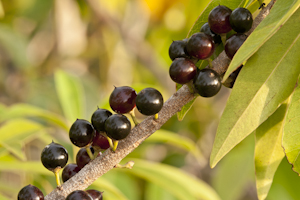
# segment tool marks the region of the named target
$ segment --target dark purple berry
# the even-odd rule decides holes
[[[188,40],[186,48],[187,53],[191,56],[195,57],[199,59],[206,59],[210,57],[214,52],[215,48],[215,45],[211,36],[200,32],[201,33],[196,33],[191,36]]]
[[[131,124],[127,117],[123,115],[119,114],[114,114],[107,119],[105,123],[105,127],[106,133],[108,137],[114,140],[121,140],[127,137],[131,130]]]
[[[220,76],[213,70],[209,68],[207,68],[199,71],[195,79],[194,80],[194,86],[198,94],[203,97],[211,97],[217,94],[219,91],[222,85]]]
[[[92,114],[91,121],[91,122],[95,130],[99,132],[102,131],[103,131],[104,133],[105,129],[104,125],[107,118],[113,114],[109,111],[105,109],[99,109],[99,108]]]
[[[82,119],[77,119],[72,125],[69,131],[69,137],[71,141],[75,146],[80,147],[84,147],[90,144],[91,144],[92,141],[95,135],[95,131],[91,123],[86,120]]]
[[[182,84],[188,83],[190,81],[194,78],[196,74],[197,68],[194,63],[190,60],[185,58],[176,58],[172,63],[169,69],[169,74],[172,80],[177,83]]]
[[[222,83],[225,87],[232,88],[239,73],[243,66],[243,65],[241,66],[231,73],[227,79]]]
[[[98,132],[96,132],[96,135],[94,139],[93,140],[92,146],[95,147],[95,146],[98,147],[99,147],[99,148],[104,150],[109,148],[110,146],[110,145],[106,137],[105,137]]]
[[[244,42],[246,40],[247,36],[243,34],[235,34],[231,36],[226,40],[225,47],[225,52],[227,56],[231,59],[232,59],[237,51]]]
[[[185,49],[188,39],[184,39],[182,40],[176,40],[172,42],[169,48],[169,58],[170,56],[171,60],[174,60],[176,58],[182,57],[187,58],[190,56],[186,53]]]
[[[87,164],[91,161],[91,159],[86,150],[86,148],[82,148],[77,152],[76,159],[76,163],[79,168],[80,169],[81,169]],[[94,155],[94,150],[91,146],[90,149],[91,151]]]
[[[86,191],[93,199],[94,200],[102,200],[103,199],[102,194],[102,192],[96,190],[90,189],[91,190],[86,190]]]
[[[252,26],[253,22],[253,18],[251,13],[248,9],[244,8],[235,8],[237,9],[233,10],[229,18],[232,29],[238,33],[244,33],[250,30]]]
[[[145,115],[150,116],[148,115],[153,115],[159,112],[163,106],[163,102],[164,103],[162,94],[157,90],[153,88],[146,88],[144,89],[138,93],[136,100],[136,105],[139,112]]]
[[[59,170],[65,166],[68,160],[68,153],[67,151],[62,145],[55,143],[52,141],[53,142],[48,145],[42,150],[41,157],[42,164],[49,170],[53,172]]]
[[[136,91],[132,88],[128,86],[124,86],[120,87],[115,87],[114,91],[111,94],[109,100],[110,107],[116,112],[122,114],[124,114],[130,112],[135,106]]]
[[[44,200],[44,196],[40,189],[30,184],[26,186],[21,189],[18,194],[18,200]]]
[[[221,36],[213,32],[210,28],[208,22],[205,23],[205,25],[204,23],[200,29],[200,32],[202,32],[206,34],[211,36],[212,37],[215,44],[220,44],[222,42],[221,37]]]
[[[77,164],[75,164],[71,163],[71,164],[66,165],[63,170],[62,173],[62,178],[63,182],[66,182],[68,180],[80,171],[80,169]]]
[[[81,190],[77,190],[75,191],[74,191],[67,196],[66,199],[67,200],[93,200],[93,198],[86,192]]]
[[[229,18],[232,11],[231,9],[225,6],[224,6],[218,5],[220,6],[217,6],[213,9],[210,12],[208,18],[208,22],[211,30],[215,33],[220,34],[224,34],[229,32],[232,28],[231,29]]]

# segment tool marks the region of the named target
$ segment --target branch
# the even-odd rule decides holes
[[[174,115],[186,104],[192,100],[196,96],[190,92],[188,87],[184,85],[165,102],[162,110],[158,113],[159,117],[156,121],[151,115],[133,129],[126,139],[119,141],[118,147],[115,153],[108,149],[103,154],[92,161],[83,168],[74,176],[62,185],[61,188],[57,188],[45,197],[45,200],[64,200],[68,194],[75,190],[84,190],[97,179],[107,172],[112,169],[125,157],[142,143],[147,138],[151,135],[170,119]],[[227,70],[230,60],[223,51],[213,62],[213,67],[219,74],[223,74]],[[250,34],[262,20],[266,17],[275,1],[276,0],[272,0],[267,7],[262,8],[262,10],[259,15],[255,18],[253,27],[248,34]]]

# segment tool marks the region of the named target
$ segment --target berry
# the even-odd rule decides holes
[[[194,86],[198,94],[203,97],[211,97],[217,94],[222,86],[220,77],[214,70],[207,68],[199,71],[195,79],[194,80]]]
[[[225,82],[222,83],[225,87],[232,88],[238,75],[240,71],[243,66],[243,65],[241,66],[230,74],[228,78],[227,78]]]
[[[109,99],[109,103],[112,109],[113,110],[118,113],[120,114],[124,114],[130,112],[135,106],[136,91],[132,88],[128,86],[124,86],[120,87],[115,87],[114,91],[111,94]]]
[[[87,164],[91,161],[91,159],[88,154],[86,150],[86,148],[82,148],[77,152],[76,159],[76,163],[79,168],[80,169],[81,169]],[[90,149],[91,151],[94,155],[94,150],[91,146]]]
[[[103,149],[108,149],[110,146],[109,142],[106,137],[105,137],[98,132],[96,130],[96,135],[93,140],[92,146],[95,147],[100,147],[98,148],[105,150]]]
[[[194,63],[190,60],[185,58],[176,58],[172,63],[169,69],[169,73],[172,80],[177,83],[182,84],[183,84],[187,83],[193,79],[196,74],[197,68]]]
[[[231,14],[229,19],[232,29],[238,33],[244,33],[250,30],[252,26],[253,20],[252,14],[251,13],[248,9],[244,8],[235,8],[237,9],[233,10]]]
[[[91,121],[91,122],[93,126],[97,132],[103,131],[104,133],[105,129],[104,125],[107,118],[113,114],[109,111],[105,109],[99,109],[99,108],[92,114]]]
[[[141,91],[138,94],[136,98],[136,105],[139,112],[145,115],[153,115],[159,112],[163,106],[163,97],[161,93],[157,90],[153,88],[146,88]]]
[[[206,59],[210,57],[214,52],[215,48],[215,45],[211,36],[200,32],[201,33],[196,33],[191,36],[188,40],[186,48],[186,50],[190,56],[197,57],[195,58],[202,59]]]
[[[131,124],[127,117],[121,114],[114,114],[107,119],[105,123],[105,127],[106,133],[108,137],[114,140],[121,140],[127,137],[131,130]]]
[[[232,11],[231,9],[225,6],[224,6],[218,5],[220,6],[217,6],[213,9],[210,12],[208,18],[208,22],[211,30],[215,33],[220,34],[224,34],[229,32],[232,28],[231,29],[229,18]]]
[[[49,170],[55,173],[55,172],[59,170],[65,166],[68,160],[68,153],[67,151],[62,145],[55,143],[52,141],[53,142],[48,145],[42,150],[41,157],[42,164]]]
[[[169,48],[169,58],[170,56],[171,60],[174,60],[176,58],[182,57],[187,58],[189,57],[185,51],[185,49],[188,39],[184,39],[182,40],[176,40],[172,42]]]
[[[225,44],[225,52],[227,56],[231,59],[232,59],[237,51],[244,42],[246,40],[247,36],[243,34],[234,34],[228,38]]]
[[[90,189],[91,190],[86,190],[86,191],[93,199],[94,200],[102,200],[103,199],[102,194],[102,192],[96,190]]]
[[[92,141],[95,135],[95,131],[91,123],[86,120],[81,119],[77,119],[72,125],[69,131],[69,137],[71,141],[75,146],[80,147],[84,147],[90,144],[91,144]]]
[[[222,41],[220,35],[217,34],[212,31],[209,26],[208,22],[205,23],[205,25],[204,23],[200,29],[200,32],[202,32],[206,34],[211,36],[212,37],[215,44],[220,44]]]
[[[62,178],[63,182],[66,182],[68,180],[80,171],[80,169],[77,164],[75,164],[71,163],[71,164],[66,165],[63,170],[62,173]]]
[[[67,196],[66,199],[67,200],[93,200],[93,198],[86,192],[81,190],[77,190],[75,191],[74,191]]]
[[[40,189],[30,184],[26,186],[21,189],[18,194],[18,200],[44,200],[44,196]]]

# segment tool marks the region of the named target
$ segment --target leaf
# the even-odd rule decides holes
[[[237,52],[231,62],[222,80],[226,80],[230,74],[234,71],[243,63],[251,57],[261,46],[277,32],[279,31],[281,26],[286,23],[286,22],[300,6],[300,0],[288,0],[284,1],[276,1],[271,10],[269,15],[264,19],[252,33],[243,44]]]
[[[45,168],[40,161],[29,161],[25,162],[17,161],[2,161],[1,159],[0,171],[19,172],[24,172],[32,174],[40,174],[53,176],[53,173]]]
[[[284,120],[288,107],[286,103],[280,106],[267,120],[258,127],[254,133],[256,137],[255,146],[255,157],[256,183],[257,193],[258,199],[265,199],[267,196],[273,181],[274,175],[277,169],[285,155],[284,154],[281,144],[283,130]]]
[[[69,127],[65,121],[62,117],[56,114],[46,110],[36,107],[32,105],[24,104],[16,104],[12,106],[7,108],[3,111],[1,111],[0,120],[1,121],[9,120],[11,119],[23,117],[34,117],[41,118],[47,121],[48,122],[58,126],[68,131]]]
[[[284,126],[283,132],[282,145],[284,149],[287,158],[289,162],[293,166],[293,170],[300,175],[300,161],[299,157],[300,151],[300,117],[299,113],[300,105],[300,86],[298,85],[295,89],[295,90],[291,98],[291,102],[288,111]]]
[[[84,113],[83,115],[84,107],[84,94],[83,87],[80,82],[77,78],[72,76],[61,70],[57,70],[55,73],[55,83],[56,89],[59,99],[61,105],[65,116],[69,121],[69,122],[73,122],[77,119],[80,118],[80,119],[84,118]]]
[[[187,113],[191,108],[195,101],[197,97],[196,95],[191,101],[183,106],[179,112],[177,112],[177,117],[178,121],[182,121]],[[181,84],[176,83],[176,91],[178,91],[182,86]]]
[[[145,200],[161,199],[166,200],[177,200],[177,198],[173,197],[171,194],[164,190],[160,187],[150,182],[147,182],[145,188],[145,194],[144,196]]]
[[[211,155],[210,160],[211,167],[213,167],[237,144],[253,131],[270,116],[287,97],[292,93],[300,71],[299,65],[300,61],[300,57],[295,55],[300,55],[300,20],[300,10],[298,10],[279,31],[260,48],[248,61],[241,71],[236,81],[224,111],[220,120]]]
[[[135,164],[133,170],[128,170],[127,172],[140,177],[149,181],[163,188],[179,199],[184,200],[202,199],[209,200],[216,200],[220,199],[216,192],[206,183],[187,174],[177,168],[163,164],[157,163],[148,162],[143,160],[134,159]]]

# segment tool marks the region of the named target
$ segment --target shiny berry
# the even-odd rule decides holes
[[[104,125],[107,118],[113,114],[109,111],[105,109],[101,109],[99,108],[92,114],[91,121],[91,122],[96,131],[100,132],[101,131],[105,132],[105,128]]]
[[[231,73],[227,79],[222,83],[225,87],[232,88],[239,73],[243,66],[243,65]]]
[[[75,164],[71,163],[71,164],[66,165],[63,170],[62,173],[62,178],[63,182],[66,182],[68,180],[80,171],[80,169],[77,164]]]
[[[116,112],[122,114],[124,114],[130,112],[135,106],[136,91],[132,88],[128,86],[124,86],[120,87],[115,87],[114,91],[111,94],[109,100],[110,107]]]
[[[250,30],[252,26],[253,22],[253,18],[251,13],[248,9],[244,8],[235,8],[237,9],[233,10],[229,18],[232,29],[238,33],[244,33]]]
[[[205,25],[204,23],[200,29],[200,32],[202,32],[206,34],[211,36],[212,37],[215,44],[220,44],[222,42],[221,37],[221,36],[213,32],[210,28],[208,22],[205,23]]]
[[[208,22],[211,30],[215,33],[220,34],[224,34],[229,32],[232,28],[231,29],[229,18],[232,11],[231,9],[225,6],[224,6],[218,5],[220,6],[217,6],[213,9],[210,12],[208,18]]]
[[[84,147],[90,144],[91,144],[92,141],[95,135],[95,131],[91,123],[86,120],[82,119],[77,119],[72,125],[69,131],[69,137],[71,141],[75,146],[80,147]]]
[[[67,200],[93,200],[93,198],[86,192],[81,190],[77,190],[75,191],[74,191],[67,196],[66,199]]]
[[[146,88],[144,89],[138,93],[136,100],[136,105],[139,112],[145,115],[150,116],[148,115],[153,115],[159,112],[163,106],[163,102],[164,103],[162,94],[157,90],[153,88]]]
[[[232,59],[237,51],[244,42],[246,40],[247,36],[243,34],[235,34],[231,36],[226,40],[225,47],[225,52],[227,56],[231,59]]]
[[[215,48],[215,45],[211,36],[204,33],[199,32],[194,34],[189,38],[187,43],[186,50],[189,55],[199,59],[206,59],[210,57],[214,52]]]
[[[127,137],[131,130],[131,124],[127,117],[123,115],[119,114],[114,114],[107,119],[105,123],[105,128],[107,136],[112,139],[117,140],[121,140]]]
[[[94,137],[92,145],[93,147],[97,147],[104,150],[109,148],[110,146],[109,142],[106,137],[105,137],[102,135],[97,131],[96,132],[96,136]]]
[[[199,71],[195,79],[194,80],[194,86],[198,94],[203,97],[211,97],[217,94],[222,86],[220,77],[214,70],[207,68]]]
[[[86,190],[86,191],[93,199],[94,200],[102,200],[103,199],[102,194],[102,192],[96,190],[90,189],[91,190]]]
[[[86,150],[86,148],[82,148],[77,152],[76,157],[76,163],[79,168],[80,169],[81,169],[87,164],[91,161],[91,159],[88,154]],[[91,146],[90,149],[91,151],[94,155],[94,150]]]
[[[18,200],[44,200],[44,196],[40,189],[30,184],[26,186],[21,189],[18,194]]]
[[[55,143],[52,141],[53,142],[48,145],[42,150],[41,157],[42,164],[49,170],[53,172],[59,170],[65,166],[68,160],[68,153],[67,151],[62,145]]]
[[[169,74],[172,80],[177,83],[182,84],[183,84],[187,83],[193,79],[196,74],[197,68],[194,63],[190,60],[185,58],[176,58],[172,63],[169,69]]]
[[[176,40],[172,42],[169,48],[169,58],[170,56],[171,60],[174,60],[176,58],[182,57],[187,58],[190,56],[186,53],[185,49],[187,42],[188,39],[184,39],[182,40]]]

